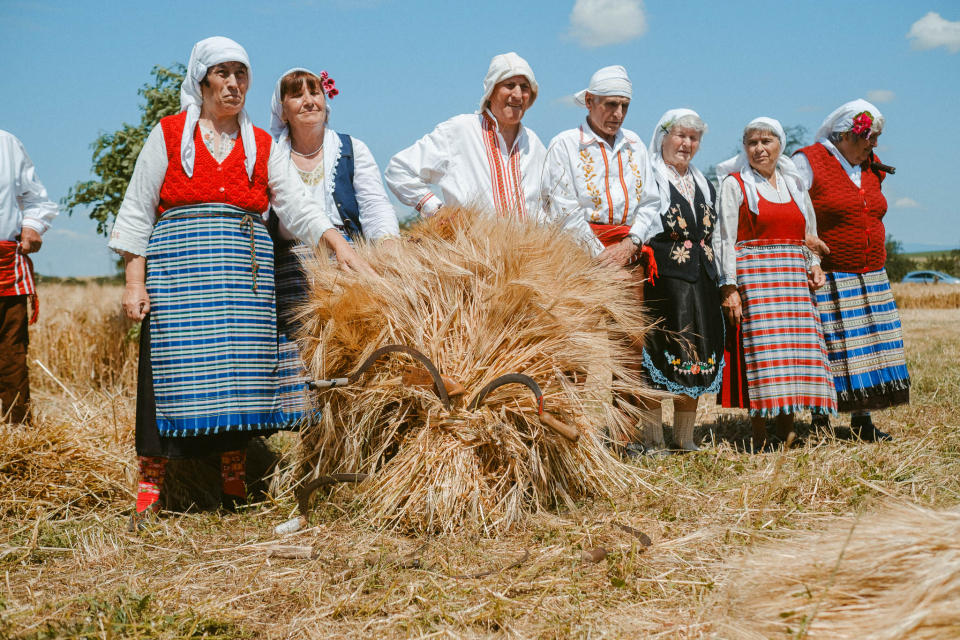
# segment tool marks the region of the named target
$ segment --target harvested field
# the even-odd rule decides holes
[[[929,285],[914,283],[892,283],[891,288],[899,309],[960,309],[960,286],[947,284]]]
[[[710,445],[699,454],[668,458],[643,470],[648,489],[536,515],[508,534],[410,537],[362,524],[353,488],[341,487],[318,499],[310,528],[279,540],[282,545],[309,547],[305,558],[283,558],[268,550],[279,541],[272,529],[295,513],[293,437],[278,435],[251,457],[251,473],[261,477],[259,501],[236,515],[208,509],[216,500],[216,475],[201,463],[176,469],[176,508],[153,530],[136,537],[124,531],[135,479],[132,435],[135,370],[127,326],[117,315],[120,288],[42,288],[41,320],[32,333],[31,357],[43,361],[60,383],[34,365],[32,371],[38,418],[35,428],[0,427],[0,637],[321,638],[529,638],[645,637],[660,638],[772,637],[753,624],[761,614],[742,608],[759,585],[778,584],[775,571],[763,579],[740,573],[743,554],[784,553],[795,546],[809,556],[819,548],[803,541],[826,535],[833,550],[855,521],[903,523],[917,507],[939,511],[958,507],[960,492],[960,310],[906,308],[903,314],[908,361],[914,381],[913,405],[877,414],[877,423],[897,438],[888,445],[853,443],[802,431],[803,445],[788,452],[749,456],[738,447],[750,430],[744,415],[703,405],[698,435]],[[804,632],[810,638],[827,637],[845,611],[827,596]],[[609,553],[597,564],[581,561],[581,552],[601,545]],[[816,560],[806,557],[779,568],[799,575]],[[883,637],[925,638],[922,625]],[[651,537],[651,547],[617,523]],[[892,629],[895,622],[876,617],[876,628]],[[944,614],[955,626],[960,616],[955,607]],[[816,597],[825,592],[823,582],[809,585]],[[845,569],[827,552],[820,561]]]

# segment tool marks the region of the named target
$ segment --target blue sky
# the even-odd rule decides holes
[[[256,125],[267,127],[271,91],[280,73],[293,66],[329,71],[341,92],[333,101],[332,127],[367,142],[383,170],[390,157],[451,116],[475,110],[488,62],[494,54],[515,50],[531,63],[541,88],[538,100],[523,121],[546,142],[561,130],[578,126],[585,114],[564,98],[585,86],[594,70],[613,63],[626,66],[635,88],[627,125],[646,142],[662,112],[675,107],[695,108],[711,128],[695,161],[702,169],[732,155],[745,123],[763,114],[788,125],[803,124],[812,133],[829,111],[847,100],[879,94],[887,123],[879,156],[899,169],[883,186],[891,207],[886,218],[887,230],[910,247],[960,247],[960,158],[960,2],[950,1],[870,2],[702,2],[599,0],[576,0],[459,2],[379,0],[234,0],[230,2],[1,1],[0,6],[0,127],[22,139],[53,199],[59,200],[75,182],[90,178],[91,142],[102,132],[139,122],[138,93],[154,65],[187,61],[193,43],[211,35],[229,36],[245,46],[252,61],[252,83],[246,105]],[[39,272],[53,275],[99,275],[113,272],[111,253],[83,211],[68,217],[62,213],[34,261]],[[906,36],[921,18],[913,39]]]

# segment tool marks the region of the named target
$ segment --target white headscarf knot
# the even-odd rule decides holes
[[[587,93],[597,96],[621,96],[632,99],[632,84],[624,67],[619,65],[615,65],[602,68],[594,73],[587,88],[578,92],[574,95],[574,102],[581,107],[587,107],[585,98]]]
[[[782,126],[777,120],[765,117],[759,117],[750,122],[745,129],[745,132],[755,128],[755,124],[765,124],[773,128],[780,141],[780,150],[776,166],[782,175],[792,199],[804,213],[805,217],[813,215],[813,211],[803,211],[807,201],[803,196],[805,189],[802,179],[794,162],[788,157],[783,154],[786,143],[786,135]],[[758,203],[759,199],[758,186],[765,180],[751,168],[745,151],[741,151],[738,155],[720,163],[716,168],[717,179],[721,184],[726,177],[734,173],[739,173],[744,183],[744,197],[752,214],[758,214]]]
[[[480,103],[481,111],[485,109],[495,87],[498,83],[515,76],[525,76],[531,84],[532,94],[529,107],[533,105],[538,93],[538,85],[531,67],[524,59],[514,52],[496,55],[492,59],[483,82],[484,93]]]
[[[657,182],[660,199],[660,214],[662,215],[668,211],[671,204],[669,171],[662,155],[662,144],[663,140],[672,128],[674,122],[683,116],[690,115],[700,118],[695,111],[688,109],[673,109],[664,113],[655,128],[649,148],[649,153]],[[701,171],[691,163],[688,167],[708,206],[713,206],[709,184],[707,179]]]
[[[243,47],[229,38],[217,36],[205,39],[194,45],[180,91],[181,111],[187,111],[186,120],[181,140],[181,161],[183,169],[189,177],[193,176],[195,155],[194,134],[201,112],[202,100],[201,83],[210,68],[218,64],[228,62],[241,62],[246,66],[248,78],[252,75],[248,55]],[[249,178],[252,179],[256,160],[256,142],[253,125],[244,107],[239,114],[240,133],[245,155],[245,167]]]
[[[814,137],[816,143],[827,139],[832,132],[849,132],[853,127],[855,118],[862,113],[867,112],[872,120],[871,133],[876,133],[882,131],[884,124],[884,117],[874,104],[862,99],[859,99],[846,103],[832,112],[823,122]]]

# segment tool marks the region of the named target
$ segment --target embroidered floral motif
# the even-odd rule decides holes
[[[594,161],[587,148],[580,149],[580,156],[587,190],[590,195],[596,209],[591,216],[592,221],[596,221],[600,219],[600,215],[599,211],[602,207],[602,198],[600,190],[596,186],[595,181],[597,177],[595,170]]]
[[[676,372],[692,375],[703,374],[712,374],[716,369],[716,365],[715,352],[711,356],[706,362],[692,361],[684,361],[679,357],[672,354],[668,351],[664,349],[664,354]]]
[[[635,193],[638,205],[641,202],[643,182],[641,176],[640,170],[633,158],[633,151],[631,150],[628,156],[628,165],[635,178]]]
[[[229,135],[225,133],[219,137],[219,150],[216,149],[216,144],[217,138],[214,132],[201,126],[200,128],[202,140],[210,153],[214,158],[217,163],[222,163],[230,154],[235,146],[237,134]]]

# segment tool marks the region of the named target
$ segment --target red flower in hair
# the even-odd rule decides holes
[[[339,94],[338,90],[335,86],[335,82],[326,71],[322,71],[320,75],[321,83],[322,88],[327,98],[333,98]]]
[[[863,138],[867,138],[870,136],[872,128],[873,120],[872,114],[868,111],[863,111],[854,118],[851,132]]]

